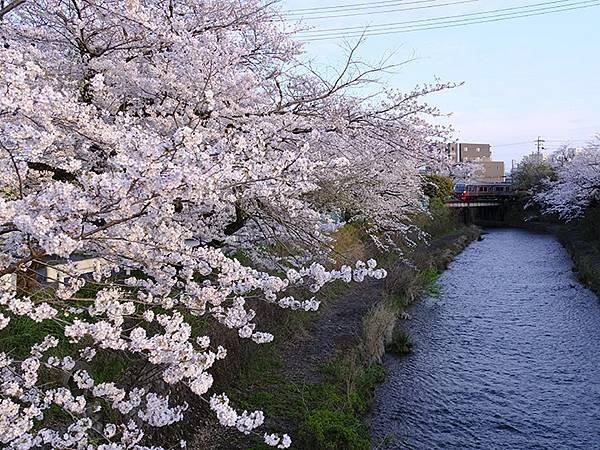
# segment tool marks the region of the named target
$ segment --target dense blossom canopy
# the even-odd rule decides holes
[[[584,214],[588,207],[600,201],[600,134],[579,152],[569,152],[563,149],[553,155],[552,161],[556,175],[556,180],[547,184],[544,190],[536,195],[534,199],[542,204],[547,212],[557,214],[562,218],[569,220]]]
[[[403,231],[409,215],[424,204],[418,168],[440,163],[436,143],[445,131],[429,125],[423,116],[437,111],[419,102],[423,94],[448,87],[439,83],[405,94],[390,90],[360,98],[355,94],[378,70],[355,62],[352,54],[333,82],[320,77],[302,63],[299,45],[282,29],[277,10],[257,0],[164,1],[160,0],[16,0],[0,8],[0,274],[5,281],[0,292],[0,330],[26,320],[37,326],[48,323],[61,330],[38,341],[26,355],[0,351],[0,443],[9,448],[151,448],[148,430],[181,421],[188,406],[169,397],[169,386],[183,385],[208,403],[221,424],[248,434],[263,423],[263,412],[236,411],[225,394],[212,393],[211,366],[227,356],[227,349],[191,328],[190,317],[205,317],[259,344],[271,341],[274,336],[258,329],[252,302],[265,301],[283,308],[315,310],[320,303],[312,295],[331,280],[358,281],[386,276],[373,260],[332,271],[306,257],[325,240],[333,213],[364,219],[382,233]],[[95,379],[89,368],[100,352],[123,352],[157,367],[162,389],[153,384],[127,386]],[[36,282],[44,268],[59,258],[65,282],[39,286]],[[273,260],[270,273],[258,270],[275,242],[285,242],[292,258]],[[99,259],[91,280],[79,274],[76,260],[85,257]],[[265,443],[282,448],[290,446],[288,435],[264,434]],[[250,268],[231,256],[243,250],[259,261]],[[309,294],[299,299],[285,292],[291,287]],[[69,419],[48,420],[57,408]]]

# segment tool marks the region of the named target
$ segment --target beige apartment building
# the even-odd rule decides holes
[[[484,169],[484,173],[482,177],[480,177],[481,181],[496,182],[500,182],[504,181],[504,161],[478,161],[479,164],[483,165]]]
[[[491,149],[489,144],[460,143],[459,145],[461,162],[474,162],[491,161]]]
[[[492,161],[491,147],[490,144],[468,143],[450,143],[447,147],[447,153],[450,160],[455,163],[466,162],[471,162],[480,164],[484,167],[484,172],[479,178],[480,181],[491,182],[502,182],[504,179],[504,161]]]

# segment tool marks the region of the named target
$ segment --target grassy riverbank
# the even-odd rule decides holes
[[[364,420],[371,406],[373,390],[385,377],[381,361],[398,319],[409,304],[433,286],[438,275],[458,253],[481,234],[479,229],[471,227],[456,230],[412,250],[403,262],[397,257],[380,255],[389,271],[388,279],[354,285],[334,284],[323,292],[324,302],[320,312],[311,314],[274,310],[268,324],[260,325],[273,331],[277,338],[272,344],[261,346],[259,352],[245,353],[242,347],[236,348],[236,366],[222,367],[226,381],[219,387],[229,395],[237,406],[246,409],[263,409],[267,418],[266,428],[287,431],[294,439],[294,448],[331,449],[369,449],[371,444]],[[260,449],[267,448],[257,440],[253,447],[233,431],[228,442],[219,446],[209,426],[200,426],[194,448]],[[349,259],[362,257],[368,244],[366,238],[350,226],[338,238],[338,246],[343,242],[344,253]]]
[[[556,233],[561,243],[568,251],[572,258],[580,280],[596,293],[600,298],[600,207],[594,207],[589,209],[584,217],[558,227]]]

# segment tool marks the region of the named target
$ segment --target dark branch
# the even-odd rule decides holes
[[[247,214],[242,210],[238,203],[235,203],[235,209],[236,217],[234,221],[230,223],[225,227],[224,232],[226,236],[231,236],[245,226],[248,218]]]
[[[28,162],[27,164],[29,169],[39,171],[47,171],[53,173],[52,179],[59,181],[74,182],[78,179],[75,175],[63,169],[53,167],[45,163],[37,162]]]
[[[2,20],[4,16],[25,2],[27,0],[14,0],[14,1],[5,6],[4,7],[4,2],[1,3],[0,14],[0,21]]]

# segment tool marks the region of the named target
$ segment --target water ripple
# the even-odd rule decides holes
[[[388,381],[378,389],[376,406],[371,419],[371,431],[376,444],[393,435],[393,441],[387,449],[600,449],[600,305],[596,297],[574,279],[569,257],[552,236],[532,234],[517,230],[493,230],[480,242],[474,243],[454,261],[440,279],[442,287],[440,298],[428,298],[418,303],[411,312],[413,319],[404,323],[414,342],[414,354],[403,358],[387,358]]]

